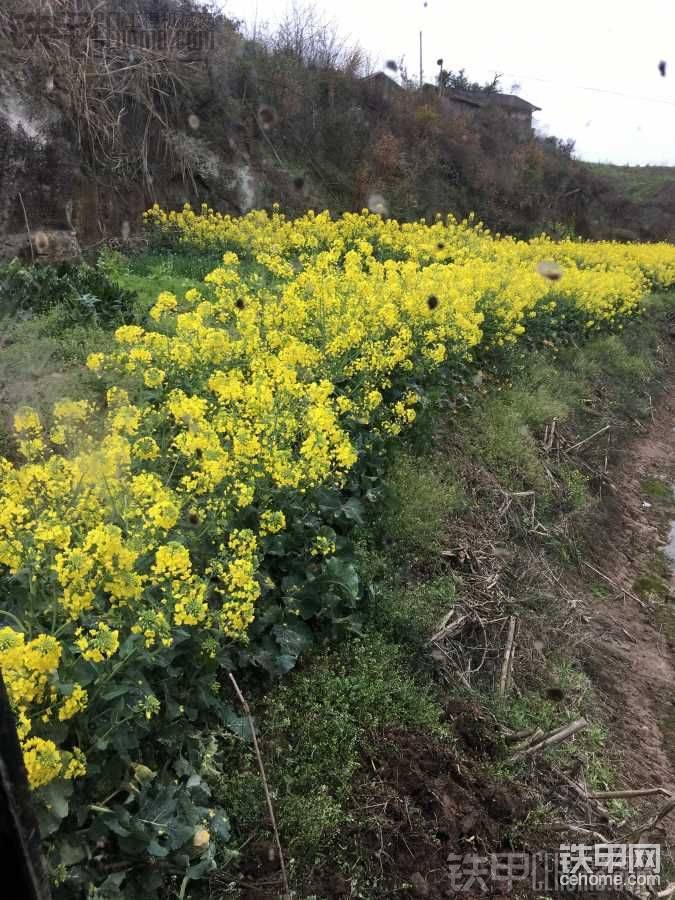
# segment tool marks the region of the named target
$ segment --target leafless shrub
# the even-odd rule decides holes
[[[334,24],[323,20],[320,12],[312,4],[302,5],[294,3],[274,32],[258,36],[272,54],[294,59],[303,66],[309,69],[331,69],[353,75],[363,74],[368,64],[367,58],[362,48],[341,36]]]

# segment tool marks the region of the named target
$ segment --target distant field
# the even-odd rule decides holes
[[[615,189],[629,199],[636,201],[645,201],[655,198],[663,188],[675,182],[675,167],[643,166],[620,166],[602,163],[585,163],[593,172],[610,180]]]

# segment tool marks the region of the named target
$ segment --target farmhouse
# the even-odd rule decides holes
[[[468,91],[450,88],[442,91],[439,97],[442,106],[449,112],[459,112],[476,115],[485,110],[499,110],[516,126],[523,137],[529,137],[532,131],[532,114],[540,110],[540,108],[516,95],[497,92],[479,91]],[[379,71],[366,76],[362,80],[372,94],[389,99],[404,90],[395,80],[383,71]],[[436,84],[425,83],[422,88],[423,93],[439,95],[439,90]]]
[[[516,95],[494,92],[465,91],[450,89],[442,93],[441,102],[448,111],[460,111],[477,114],[486,109],[497,109],[510,119],[526,137],[532,130],[532,115],[541,109]]]
[[[389,75],[382,71],[378,71],[362,78],[361,81],[370,91],[389,98],[403,91],[401,85]]]

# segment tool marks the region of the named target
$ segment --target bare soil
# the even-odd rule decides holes
[[[606,533],[600,537],[596,554],[597,566],[627,592],[615,591],[613,599],[599,602],[586,599],[586,611],[589,617],[589,635],[582,661],[604,701],[613,739],[621,750],[621,768],[627,787],[662,786],[675,793],[675,755],[674,736],[667,723],[675,710],[675,611],[672,592],[658,597],[643,599],[637,593],[640,576],[650,572],[650,564],[667,538],[670,517],[645,493],[645,480],[662,480],[668,486],[675,483],[675,386],[672,379],[660,399],[649,432],[626,447],[611,506],[612,520]],[[662,823],[671,840],[675,841],[675,815],[670,815]],[[665,504],[667,511],[673,512],[673,504]]]

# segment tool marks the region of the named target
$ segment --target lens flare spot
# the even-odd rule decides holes
[[[388,205],[382,194],[378,193],[371,193],[367,200],[367,207],[372,212],[383,217],[388,216]]]
[[[47,252],[50,243],[48,235],[43,231],[37,231],[33,236],[33,243],[37,252],[42,255]]]
[[[543,277],[551,281],[556,281],[560,280],[563,274],[563,270],[556,262],[543,260],[537,264],[537,272]]]

